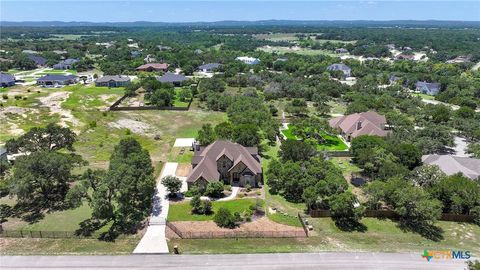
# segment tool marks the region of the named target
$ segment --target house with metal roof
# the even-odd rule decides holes
[[[221,181],[225,184],[236,186],[244,186],[248,184],[253,187],[257,187],[262,181],[262,169],[257,147],[245,147],[237,143],[225,140],[218,140],[205,147],[194,144],[194,155],[192,159],[192,165],[193,169],[188,176],[186,180],[189,188],[193,186],[204,188],[208,183]]]
[[[72,69],[75,63],[77,63],[81,60],[77,59],[70,58],[61,61],[53,66],[53,68],[59,70]]]
[[[183,82],[188,80],[188,78],[181,74],[176,74],[168,72],[161,76],[157,76],[157,80],[163,83],[171,83],[177,86],[181,84]]]
[[[430,83],[423,81],[418,81],[420,82],[416,82],[415,87],[416,85],[416,91],[420,92],[424,94],[431,95],[436,95],[440,92],[440,88],[441,84],[439,83]]]
[[[128,85],[131,81],[129,77],[128,76],[116,75],[106,75],[100,78],[99,78],[95,81],[95,85],[98,87],[122,87]]]
[[[351,77],[351,68],[346,65],[342,63],[336,63],[327,67],[327,70],[330,71],[341,71],[343,72],[343,76],[344,78],[349,77]]]
[[[333,128],[340,130],[340,135],[345,138],[346,141],[350,141],[354,138],[363,135],[381,136],[382,137],[387,136],[389,132],[386,128],[386,120],[385,116],[381,115],[376,112],[372,111],[367,111],[369,112],[356,113],[344,116],[340,116],[329,120],[329,125]]]
[[[165,72],[168,70],[168,66],[170,66],[166,63],[147,63],[136,68],[137,71],[143,71],[148,72],[157,71],[161,71]]]
[[[78,82],[78,77],[73,75],[63,75],[49,74],[37,79],[37,84],[43,86],[47,87],[50,86],[54,87],[55,86],[69,85]]]
[[[435,165],[439,167],[441,171],[448,175],[452,175],[457,173],[461,173],[465,176],[471,179],[479,179],[480,175],[480,159],[479,159],[449,155],[437,155],[426,155],[422,156],[422,163],[430,165]]]
[[[7,87],[14,86],[15,84],[15,77],[12,75],[6,73],[0,72],[0,86],[3,87]]]
[[[219,63],[207,63],[202,65],[197,68],[198,70],[206,73],[210,73],[214,71],[216,69],[222,65]]]
[[[248,65],[255,65],[260,63],[260,60],[257,58],[250,57],[246,56],[242,56],[240,57],[236,57],[236,60],[240,61]]]

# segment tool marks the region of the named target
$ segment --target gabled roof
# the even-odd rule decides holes
[[[106,75],[102,77],[97,79],[96,82],[100,82],[98,83],[113,81],[111,80],[118,82],[129,82],[130,80],[131,79],[127,76],[117,75]]]
[[[50,74],[43,76],[36,80],[39,81],[64,81],[71,80],[76,78],[76,76],[72,75],[61,75]]]
[[[33,61],[34,61],[36,65],[42,65],[40,66],[46,65],[47,61],[47,59],[37,55],[32,54],[28,54],[28,58]]]
[[[351,68],[344,64],[340,63],[335,63],[337,64],[333,64],[327,67],[327,70],[331,71],[335,71],[339,70],[344,71],[351,71]]]
[[[168,64],[166,63],[149,63],[142,65],[137,68],[137,70],[144,69],[152,68],[155,69],[162,70],[166,70],[168,68]]]
[[[417,88],[421,88],[425,87],[431,92],[438,92],[440,88],[440,83],[429,83],[424,81],[420,81],[415,83]]]
[[[0,83],[10,83],[15,81],[15,77],[12,75],[6,73],[0,72]]]
[[[187,182],[194,182],[201,177],[208,181],[215,181],[219,180],[220,176],[217,169],[217,160],[223,156],[225,156],[233,162],[232,168],[236,166],[237,164],[242,163],[252,172],[258,174],[262,172],[262,169],[259,160],[254,157],[252,153],[256,153],[259,151],[252,149],[255,147],[247,148],[239,144],[224,140],[219,140],[196,152],[192,159],[192,164],[197,164],[190,174],[187,178]]]
[[[169,73],[168,72],[163,75],[159,77],[157,77],[157,80],[163,83],[169,83],[182,82],[188,80],[188,78],[183,75],[179,74]]]
[[[452,175],[460,172],[466,176],[472,179],[477,179],[480,175],[480,159],[476,159],[472,158],[455,156],[449,155],[423,155],[422,158],[423,164],[436,165],[447,175]]]
[[[386,136],[388,133],[388,131],[384,130],[384,125],[386,124],[386,120],[385,116],[379,114],[373,111],[366,111],[368,112],[356,113],[345,116],[340,116],[329,120],[329,124],[334,128],[340,128],[344,133],[353,135],[351,136],[355,137],[363,135],[367,135]]]

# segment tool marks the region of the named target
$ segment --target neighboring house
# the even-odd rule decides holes
[[[395,56],[395,60],[413,60],[415,59],[414,55],[406,54],[397,54],[399,55]]]
[[[395,48],[395,44],[387,44],[386,47],[391,50],[394,50]]]
[[[53,65],[53,69],[62,70],[69,69],[73,69],[74,64],[79,62],[81,60],[77,59],[70,58],[61,61],[57,64]]]
[[[204,52],[200,49],[197,49],[193,51],[195,52],[193,53],[197,54],[201,54]]]
[[[141,52],[139,51],[131,51],[130,53],[132,58],[136,58],[140,56],[141,56]]]
[[[161,51],[168,51],[172,49],[172,47],[168,46],[161,45],[157,45],[157,48]]]
[[[148,72],[157,71],[162,71],[164,72],[168,70],[168,64],[164,63],[149,63],[142,65],[135,69],[138,71],[144,71]]]
[[[47,59],[43,57],[33,54],[28,54],[28,56],[27,56],[30,60],[34,61],[36,65],[40,67],[45,66],[46,66],[47,62]]]
[[[59,55],[65,54],[69,53],[67,51],[63,50],[53,50],[52,52]]]
[[[435,95],[439,93],[440,89],[440,83],[429,83],[424,81],[420,81],[415,84],[416,88],[416,91],[420,92],[424,94],[431,95]]]
[[[206,73],[210,73],[214,71],[216,69],[222,65],[218,63],[207,63],[202,65],[197,68],[198,70]]]
[[[38,54],[38,51],[32,50],[30,50],[26,49],[28,50],[23,50],[22,53],[29,54],[34,54],[32,55]]]
[[[400,77],[394,75],[390,75],[389,78],[389,82],[390,84],[394,84],[395,83],[401,79]]]
[[[101,86],[108,87],[121,87],[129,84],[131,79],[127,76],[117,75],[107,75],[100,78],[99,78],[95,81],[95,85],[101,87]]]
[[[144,63],[153,63],[157,61],[156,58],[149,54],[144,58]]]
[[[344,78],[349,77],[351,77],[351,68],[344,64],[340,63],[336,63],[329,66],[327,68],[328,71],[342,71],[344,75],[343,76]]]
[[[188,187],[197,186],[204,188],[208,183],[213,182],[221,181],[225,184],[236,186],[244,186],[248,184],[253,187],[257,187],[262,181],[262,169],[257,147],[245,147],[239,144],[224,140],[219,140],[205,147],[194,145],[194,155],[192,159],[192,165],[193,169],[187,178]]]
[[[467,157],[463,157],[448,155],[426,155],[422,156],[422,160],[424,164],[433,165],[437,165],[444,173],[448,175],[452,175],[457,173],[461,173],[467,177],[471,179],[479,179],[480,175],[480,159],[471,158]]]
[[[463,63],[470,62],[471,57],[469,56],[459,56],[455,58],[447,61],[445,62],[448,63],[452,64],[459,63]]]
[[[240,56],[242,57],[237,57],[236,60],[240,61],[248,65],[255,65],[260,63],[260,60],[257,58],[250,57],[246,56]]]
[[[405,46],[401,48],[403,51],[411,51],[412,49],[412,48],[408,46]]]
[[[176,86],[178,86],[183,82],[189,79],[183,75],[171,73],[168,72],[163,75],[158,77],[157,76],[157,80],[163,83],[171,83],[175,85]]]
[[[289,61],[288,60],[288,58],[286,57],[281,57],[277,59],[276,60],[276,61],[283,62]]]
[[[348,53],[348,50],[344,48],[339,48],[335,50],[335,53],[340,54],[344,54]]]
[[[385,116],[379,114],[373,111],[367,111],[369,112],[356,113],[345,116],[336,117],[330,120],[329,121],[330,126],[339,130],[342,137],[344,137],[346,141],[351,141],[352,139],[362,135],[372,135],[384,137],[390,132],[385,129],[386,124],[386,120]]]
[[[7,87],[14,86],[15,84],[15,77],[12,75],[6,73],[0,72],[0,86],[3,87]]]
[[[73,75],[52,75],[48,74],[36,80],[38,85],[47,86],[53,86],[66,85],[73,84],[77,82],[78,82],[78,77]]]

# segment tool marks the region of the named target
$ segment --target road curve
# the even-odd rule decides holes
[[[366,269],[370,270],[381,269],[412,269],[434,269],[438,270],[447,269],[464,269],[466,265],[463,260],[433,260],[428,262],[418,253],[352,253],[325,252],[321,253],[289,253],[267,254],[207,255],[141,255],[119,256],[6,256],[0,257],[0,269],[7,269],[163,269],[226,269],[230,270],[235,269],[318,269],[342,270],[349,269],[361,270]]]

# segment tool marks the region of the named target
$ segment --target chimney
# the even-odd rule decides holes
[[[360,130],[362,127],[362,123],[363,122],[359,121],[357,123],[357,130]]]

